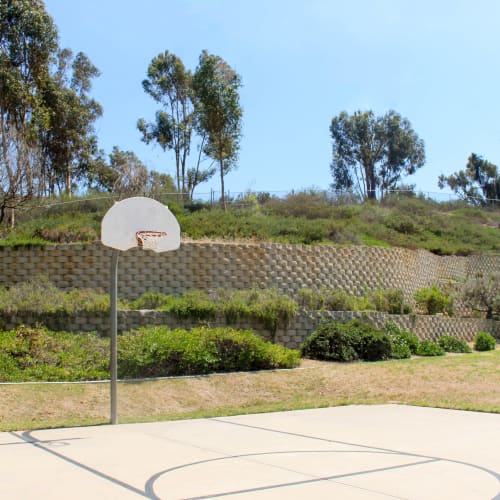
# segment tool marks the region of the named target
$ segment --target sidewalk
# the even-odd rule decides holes
[[[50,499],[188,499],[226,498],[231,499],[387,499],[391,498],[432,499],[500,499],[500,415],[393,405],[378,406],[352,406],[196,420],[0,433],[0,481],[2,498],[19,500],[39,498]]]

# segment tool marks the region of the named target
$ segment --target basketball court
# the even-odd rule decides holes
[[[392,499],[396,498],[447,499],[500,499],[500,415],[393,405],[378,406],[350,406],[276,413],[168,422],[59,429],[24,432],[0,433],[0,473],[1,497],[7,499],[86,499],[90,498],[127,499],[139,498],[168,499],[256,498],[261,499]]]

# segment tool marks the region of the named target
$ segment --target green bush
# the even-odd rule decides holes
[[[355,347],[360,359],[367,361],[375,361],[389,359],[392,354],[392,348],[391,341],[388,335],[384,332],[376,329],[372,326],[360,323],[349,327],[357,330],[359,337],[357,344]]]
[[[389,321],[383,326],[390,339],[392,347],[392,357],[396,359],[401,359],[410,358],[412,354],[416,354],[417,348],[418,350],[419,341],[418,337],[413,333],[400,329],[393,321]]]
[[[95,334],[77,334],[62,332],[52,332],[44,328],[30,328],[22,326],[13,330],[0,333],[0,381],[18,382],[23,381],[66,381],[106,379],[109,375],[109,341],[101,338]]]
[[[404,301],[404,295],[402,290],[398,289],[390,289],[384,290],[379,288],[378,290],[370,292],[368,296],[371,302],[374,304],[377,311],[386,312],[390,314],[408,314],[412,312],[411,306]]]
[[[215,318],[218,311],[217,304],[212,300],[211,300],[206,292],[202,290],[191,290],[183,293],[182,297],[172,297],[166,309],[181,318],[192,318],[202,320],[206,320]]]
[[[145,328],[131,334],[120,337],[118,345],[118,360],[119,377],[127,378],[198,374],[229,371],[242,371],[279,368],[290,368],[298,365],[300,361],[299,352],[263,340],[251,331],[240,331],[229,328],[198,328],[190,330],[170,330],[165,327],[155,327]]]
[[[415,293],[414,297],[419,307],[420,307],[424,314],[431,315],[439,313],[446,313],[451,316],[453,313],[453,300],[435,285],[431,287],[425,287],[419,290]]]
[[[416,354],[420,356],[440,356],[445,354],[444,348],[441,348],[439,344],[433,341],[427,340],[422,340],[419,344]]]
[[[325,309],[333,311],[351,311],[358,310],[357,298],[341,289],[337,289],[335,290],[329,290],[324,293],[325,299],[325,303],[324,305]]]
[[[337,361],[353,361],[358,359],[373,361],[390,358],[391,354],[391,345],[389,337],[383,332],[375,328],[372,324],[359,320],[353,320],[346,323],[332,322],[323,324],[304,341],[301,347],[302,355],[314,359]]]
[[[209,320],[214,318],[219,314],[225,316],[227,323],[232,324],[242,319],[252,319],[260,322],[273,333],[280,327],[286,327],[295,314],[298,306],[297,302],[274,289],[231,290],[227,289],[221,289],[211,294],[202,290],[186,291],[180,296],[170,296],[151,291],[145,293],[138,299],[127,305],[127,309],[160,309],[174,314],[181,318],[190,318],[202,320]]]
[[[494,350],[496,347],[496,339],[492,335],[487,332],[478,332],[475,337],[473,345],[475,350],[479,351],[483,351]]]
[[[332,361],[353,361],[359,358],[358,354],[355,348],[356,341],[351,332],[348,331],[343,323],[330,322],[322,325],[309,336],[305,340],[302,344],[301,349],[302,356],[314,359]]]
[[[324,309],[334,311],[378,311],[387,312],[390,314],[409,314],[412,307],[404,302],[404,296],[402,290],[392,289],[385,290],[381,289],[365,293],[365,296],[357,297],[341,289],[323,289],[319,291],[306,288],[298,291],[298,298],[301,305],[311,310],[319,310]]]
[[[40,274],[27,281],[8,287],[0,287],[0,310],[9,313],[20,311],[28,311],[41,314],[46,313],[55,313],[59,312],[70,314],[81,311],[96,312],[104,312],[109,311],[110,303],[108,295],[91,289],[78,289],[67,291],[60,290],[52,283],[47,275]]]
[[[444,349],[447,352],[464,353],[468,353],[473,352],[466,342],[453,336],[448,335],[444,335],[439,337],[437,341],[440,347]]]
[[[129,309],[134,310],[148,309],[151,310],[163,308],[168,305],[171,301],[169,296],[158,292],[152,291],[147,291],[136,300],[130,303],[128,306]]]
[[[234,290],[218,290],[216,299],[219,308],[225,316],[228,323],[231,324],[240,319],[246,318],[255,319],[263,324],[270,332],[275,332],[280,327],[286,328],[296,313],[298,305],[296,301],[272,288],[271,289]]]

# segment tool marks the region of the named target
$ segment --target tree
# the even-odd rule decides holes
[[[359,111],[350,116],[345,111],[331,121],[330,131],[333,142],[333,157],[331,165],[333,180],[332,186],[335,191],[357,191],[365,199],[376,199],[378,193],[382,198],[386,192],[397,188],[397,184],[404,175],[411,175],[425,163],[424,143],[413,130],[409,121],[392,110],[381,117],[375,117],[372,111],[363,112]]]
[[[137,195],[143,193],[147,190],[148,172],[146,167],[137,157],[132,151],[122,151],[115,145],[112,152],[109,156],[111,169],[114,173],[114,179],[112,191],[120,196],[125,196]]]
[[[439,188],[444,189],[446,185],[450,188],[461,198],[468,201],[473,204],[484,205],[491,201],[500,199],[500,174],[496,165],[484,159],[473,152],[468,159],[465,170],[461,170],[447,177],[440,175],[438,183]]]
[[[200,56],[198,66],[193,77],[193,87],[196,98],[196,126],[199,134],[207,138],[203,146],[204,153],[217,162],[220,178],[222,195],[221,200],[223,207],[226,208],[226,203],[224,181],[225,175],[236,165],[241,135],[242,111],[239,101],[238,89],[241,85],[240,77],[220,56],[212,55],[204,50]]]
[[[40,91],[45,85],[49,72],[49,67],[57,47],[57,31],[51,18],[45,10],[43,3],[39,0],[5,0],[0,3],[0,179],[1,183],[0,222],[4,220],[6,210],[10,211],[10,224],[14,225],[14,209],[21,203],[34,195],[39,174],[39,164],[40,154],[37,138],[37,129],[47,125],[47,114],[40,97]]]
[[[154,123],[147,123],[144,119],[140,119],[137,124],[138,128],[142,134],[142,139],[145,143],[156,142],[164,151],[173,150],[175,154],[177,190],[183,193],[187,192],[187,162],[191,146],[191,139],[193,127],[193,118],[194,108],[192,90],[192,73],[186,69],[182,61],[175,55],[166,51],[153,58],[148,68],[147,77],[142,83],[145,92],[149,94],[155,101],[163,106],[163,110],[157,112]]]
[[[467,303],[476,311],[486,312],[486,319],[500,319],[500,273],[495,273],[490,275],[479,274],[467,281],[464,288],[464,297]]]
[[[83,53],[78,53],[74,59],[69,48],[58,52],[58,67],[48,80],[42,94],[48,114],[48,126],[41,129],[41,142],[44,153],[44,172],[47,178],[49,194],[54,196],[56,184],[63,183],[67,195],[71,197],[74,179],[84,178],[88,174],[87,169],[92,156],[97,154],[97,142],[94,132],[94,123],[102,114],[102,109],[99,103],[88,95],[91,88],[91,79],[99,75],[99,71]]]

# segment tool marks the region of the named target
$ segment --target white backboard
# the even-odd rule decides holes
[[[140,231],[148,231],[166,233],[165,237],[158,239],[157,244],[152,250],[156,252],[161,252],[178,249],[180,245],[180,227],[176,218],[165,205],[155,200],[145,197],[131,197],[115,203],[104,216],[101,226],[101,241],[105,246],[124,251],[138,246],[136,233]]]

